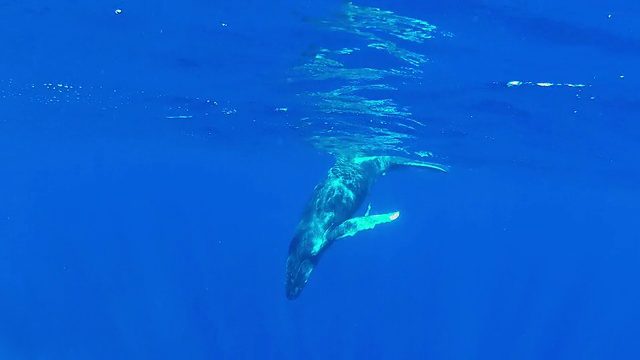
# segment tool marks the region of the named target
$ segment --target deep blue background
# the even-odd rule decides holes
[[[2,1],[0,33],[0,281],[0,359],[214,358],[219,359],[390,359],[633,359],[640,358],[640,255],[638,215],[640,209],[639,114],[640,8],[634,2],[584,3],[480,1],[362,2],[433,22],[456,36],[436,39],[417,49],[431,57],[422,83],[413,83],[399,99],[428,124],[421,141],[454,167],[448,175],[409,170],[389,174],[378,182],[370,197],[375,211],[402,210],[399,221],[337,244],[326,254],[300,299],[292,303],[284,297],[284,266],[288,244],[310,191],[332,164],[332,158],[311,148],[287,125],[296,121],[293,115],[274,114],[274,107],[297,107],[283,79],[309,48],[332,40],[308,18],[338,15],[342,2],[245,2],[167,1],[142,3],[59,1],[53,4]],[[571,88],[503,87],[510,80],[586,83],[593,85],[580,91]],[[193,115],[192,119],[166,119],[176,115]]]

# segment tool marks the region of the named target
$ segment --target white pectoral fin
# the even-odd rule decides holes
[[[345,221],[332,231],[332,239],[338,239],[353,236],[359,232],[366,230],[373,229],[376,225],[391,222],[395,220],[400,216],[400,211],[375,215],[367,215],[360,217],[356,217]]]
[[[428,168],[440,171],[445,173],[449,171],[449,166],[441,164],[428,162],[418,161],[408,161],[404,163],[404,165],[418,167]]]

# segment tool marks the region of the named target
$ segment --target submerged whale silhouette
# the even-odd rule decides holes
[[[366,157],[339,158],[334,166],[330,168],[327,175],[315,188],[312,196],[307,204],[294,236],[290,244],[286,267],[286,278],[285,285],[287,299],[294,300],[299,296],[324,251],[336,240],[354,235],[361,231],[373,229],[376,225],[393,221],[399,217],[399,211],[376,215],[370,215],[370,206],[363,217],[352,217],[362,204],[371,186],[378,176],[393,168],[412,166],[432,169],[446,172],[446,166],[433,163],[412,160],[394,156],[371,156]]]

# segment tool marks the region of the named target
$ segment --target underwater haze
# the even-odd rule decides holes
[[[640,21],[640,5],[630,0],[572,2],[483,0],[243,1],[23,1],[0,1],[0,109],[0,359],[640,359]],[[290,243],[316,186],[338,160],[387,155],[443,165],[447,173],[411,168],[382,174],[355,215],[401,212],[396,221],[336,241],[323,255],[299,298],[290,301],[285,294],[285,267]]]

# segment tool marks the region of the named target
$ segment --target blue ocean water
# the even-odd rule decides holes
[[[334,136],[325,121],[315,122],[306,92],[327,90],[324,82],[296,81],[293,70],[325,48],[367,47],[354,33],[331,31],[330,25],[347,19],[344,1],[296,2],[210,2],[197,0],[144,2],[59,0],[55,4],[36,1],[0,2],[2,53],[0,60],[0,335],[0,359],[359,359],[640,359],[639,213],[640,191],[640,96],[640,6],[632,2],[468,1],[363,1],[356,4],[426,21],[449,34],[406,46],[428,58],[419,78],[388,80],[398,90],[390,96],[419,120],[407,149],[424,149],[451,168],[447,175],[406,168],[380,178],[369,195],[374,211],[402,211],[399,220],[337,243],[327,252],[298,300],[285,299],[284,270],[289,243],[312,190],[334,163],[334,157],[308,139],[314,135],[326,140]],[[353,60],[353,67],[398,68],[400,60],[374,56]],[[352,130],[364,124],[350,122],[347,133]]]

